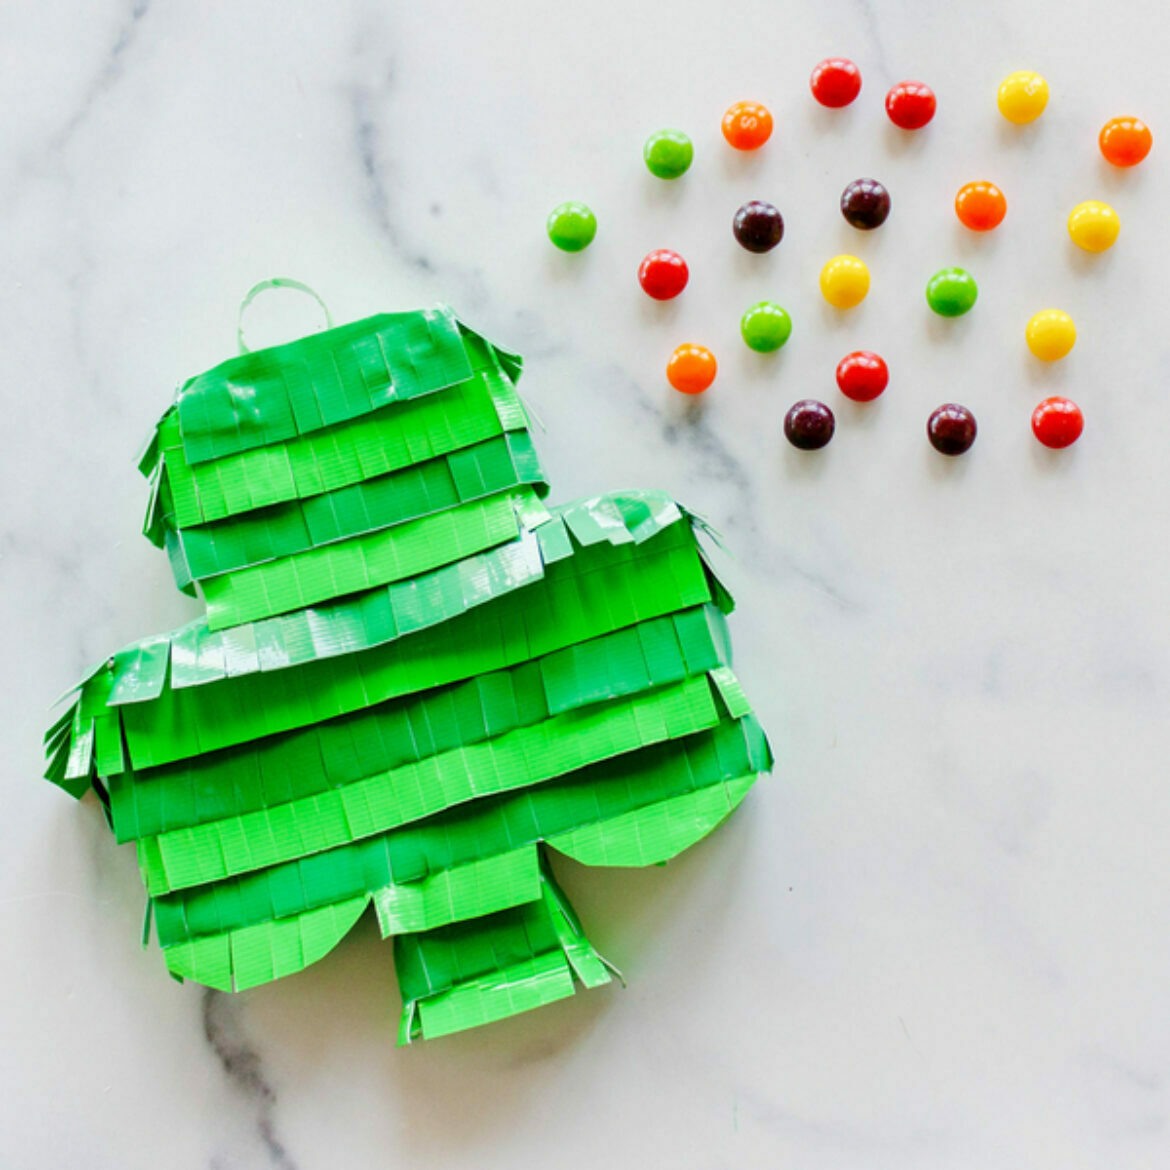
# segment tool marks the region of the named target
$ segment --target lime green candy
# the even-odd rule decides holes
[[[761,301],[749,308],[742,317],[740,325],[742,337],[750,349],[762,353],[769,353],[779,349],[787,342],[792,330],[790,314],[775,302]]]
[[[949,267],[938,270],[930,279],[926,288],[926,297],[929,307],[937,314],[947,317],[957,317],[965,314],[973,307],[977,299],[978,291],[976,282],[969,272],[959,267]]]
[[[597,226],[596,218],[591,210],[581,202],[569,201],[559,205],[550,213],[547,223],[547,231],[550,241],[558,248],[567,252],[578,252],[587,247],[595,237]]]
[[[680,131],[674,130],[662,130],[650,136],[644,146],[644,159],[648,169],[655,177],[665,180],[677,179],[689,169],[693,159],[693,145],[688,136]]]

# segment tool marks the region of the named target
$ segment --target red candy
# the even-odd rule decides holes
[[[638,278],[642,288],[649,296],[657,300],[669,300],[679,295],[687,285],[689,275],[688,268],[684,259],[674,251],[663,249],[650,252],[641,263],[638,274]]]
[[[843,358],[836,368],[836,377],[839,388],[846,397],[855,402],[869,402],[881,395],[888,383],[889,376],[887,364],[878,354],[868,351],[856,351]]]
[[[850,60],[843,58],[830,58],[821,62],[814,68],[810,80],[810,87],[815,100],[827,108],[839,108],[849,105],[858,95],[861,88],[861,76],[858,67]]]
[[[1081,410],[1070,400],[1060,397],[1050,397],[1039,404],[1033,413],[1031,422],[1034,435],[1044,446],[1054,449],[1064,448],[1075,442],[1083,431],[1083,416]]]
[[[923,83],[914,81],[904,81],[891,88],[886,97],[886,111],[891,121],[900,128],[907,130],[917,130],[928,124],[934,116],[936,109],[936,99],[932,90]]]

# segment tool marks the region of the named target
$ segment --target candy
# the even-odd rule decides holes
[[[809,399],[796,402],[786,415],[783,426],[785,437],[795,447],[802,450],[817,450],[826,446],[833,436],[835,429],[835,419],[829,407],[818,401]]]
[[[647,168],[655,177],[665,180],[673,180],[678,178],[688,170],[693,160],[693,144],[687,135],[678,130],[662,130],[650,136],[644,144],[643,155]]]
[[[643,260],[639,268],[638,277],[642,289],[651,297],[657,300],[669,300],[679,295],[687,285],[689,274],[685,260],[677,253],[670,250],[663,249],[651,252]]]
[[[772,116],[765,106],[755,102],[746,101],[736,103],[727,110],[722,121],[722,132],[728,143],[737,150],[746,151],[756,150],[766,142],[772,133],[773,123]]]
[[[1065,357],[1072,349],[1076,340],[1076,329],[1072,318],[1065,312],[1055,309],[1047,309],[1033,315],[1026,325],[1026,341],[1029,349],[1038,359],[1051,362]]]
[[[861,230],[873,230],[884,223],[890,212],[891,202],[887,189],[875,179],[862,178],[849,183],[843,191],[840,202],[841,211],[845,219],[854,227]]]
[[[819,281],[822,294],[827,302],[837,308],[846,309],[858,305],[868,293],[870,282],[869,272],[862,260],[855,256],[843,254],[830,259],[821,270]]]
[[[966,183],[958,192],[955,199],[955,211],[961,223],[970,230],[980,232],[992,230],[1004,220],[1007,208],[1006,200],[1001,190],[994,183],[983,181]]]
[[[1152,133],[1140,119],[1133,117],[1117,117],[1107,122],[1099,134],[1099,147],[1106,160],[1116,167],[1132,167],[1141,162],[1149,153],[1152,146]]]
[[[733,219],[733,234],[742,247],[751,252],[761,254],[768,252],[780,242],[784,233],[784,223],[782,215],[776,207],[769,203],[761,201],[751,201],[739,207]]]
[[[869,402],[880,396],[887,386],[889,377],[887,364],[878,354],[868,351],[857,351],[849,354],[840,361],[836,369],[836,378],[839,389],[849,399],[856,402]]]
[[[702,393],[712,384],[717,372],[717,363],[711,351],[702,346],[688,343],[678,346],[669,359],[666,371],[668,380],[672,387],[684,394],[695,395]]]
[[[816,101],[828,108],[842,108],[855,100],[861,90],[861,76],[858,67],[850,60],[843,58],[830,58],[820,62],[814,69],[810,79],[810,88]]]
[[[904,81],[891,88],[886,97],[886,111],[891,121],[900,128],[907,130],[917,130],[928,124],[934,116],[936,109],[936,99],[932,90],[923,83],[914,81]]]
[[[550,241],[558,248],[567,252],[578,252],[587,247],[595,237],[597,226],[596,218],[592,212],[584,203],[572,201],[559,204],[550,214],[547,221],[547,231]]]
[[[926,287],[926,297],[929,307],[939,315],[952,318],[964,315],[974,306],[978,293],[977,284],[969,272],[959,267],[948,267],[938,270],[930,279]]]
[[[974,416],[965,406],[949,403],[938,407],[929,417],[927,427],[928,438],[933,447],[942,454],[948,456],[958,456],[970,449],[976,438],[977,426]]]
[[[1070,400],[1060,397],[1050,397],[1039,404],[1032,414],[1031,423],[1034,435],[1044,446],[1054,449],[1062,449],[1074,443],[1083,432],[1083,416],[1081,410]]]
[[[1026,124],[1038,119],[1045,109],[1049,98],[1049,88],[1045,79],[1039,74],[1029,71],[1016,71],[1005,78],[999,87],[997,95],[998,108],[1003,117],[1014,124]]]
[[[750,307],[742,316],[740,326],[742,337],[749,348],[759,353],[770,353],[782,347],[790,337],[792,324],[789,314],[775,302],[761,301]]]
[[[1108,205],[1099,201],[1086,201],[1077,205],[1070,214],[1068,221],[1068,230],[1071,238],[1077,246],[1087,251],[1097,253],[1107,250],[1116,241],[1120,228],[1120,220],[1115,211]]]

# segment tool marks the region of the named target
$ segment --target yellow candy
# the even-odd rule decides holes
[[[1056,361],[1066,356],[1074,346],[1076,339],[1076,327],[1071,317],[1060,309],[1046,309],[1032,316],[1026,327],[1026,339],[1028,347],[1035,356],[1044,361]]]
[[[870,281],[869,271],[863,261],[853,255],[843,254],[830,259],[823,267],[820,276],[820,289],[826,301],[835,307],[843,309],[854,307],[862,301],[868,293]]]
[[[1112,207],[1100,201],[1086,201],[1077,205],[1070,214],[1068,221],[1068,231],[1074,243],[1084,250],[1096,253],[1105,251],[1116,241],[1120,228],[1119,217]]]
[[[1037,119],[1045,110],[1049,97],[1049,88],[1045,78],[1031,71],[1019,71],[1011,74],[1000,84],[997,97],[999,111],[1009,121],[1016,124],[1027,124]]]

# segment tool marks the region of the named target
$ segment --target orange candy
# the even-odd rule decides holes
[[[979,181],[966,184],[958,191],[955,200],[955,211],[961,223],[970,230],[980,232],[992,230],[1000,224],[1005,216],[1007,208],[1006,199],[998,187],[991,182]]]
[[[722,121],[722,132],[728,143],[737,150],[748,151],[756,150],[766,142],[772,133],[773,125],[772,116],[765,106],[755,102],[746,101],[736,103],[727,110]]]
[[[702,346],[694,344],[683,344],[676,349],[669,360],[666,371],[668,380],[673,388],[684,394],[695,395],[702,393],[711,385],[716,375],[717,365],[715,358],[711,351]]]
[[[1141,162],[1149,153],[1152,146],[1152,133],[1140,119],[1133,117],[1117,117],[1106,123],[1099,134],[1099,146],[1102,154],[1108,162],[1117,167],[1132,167]]]

